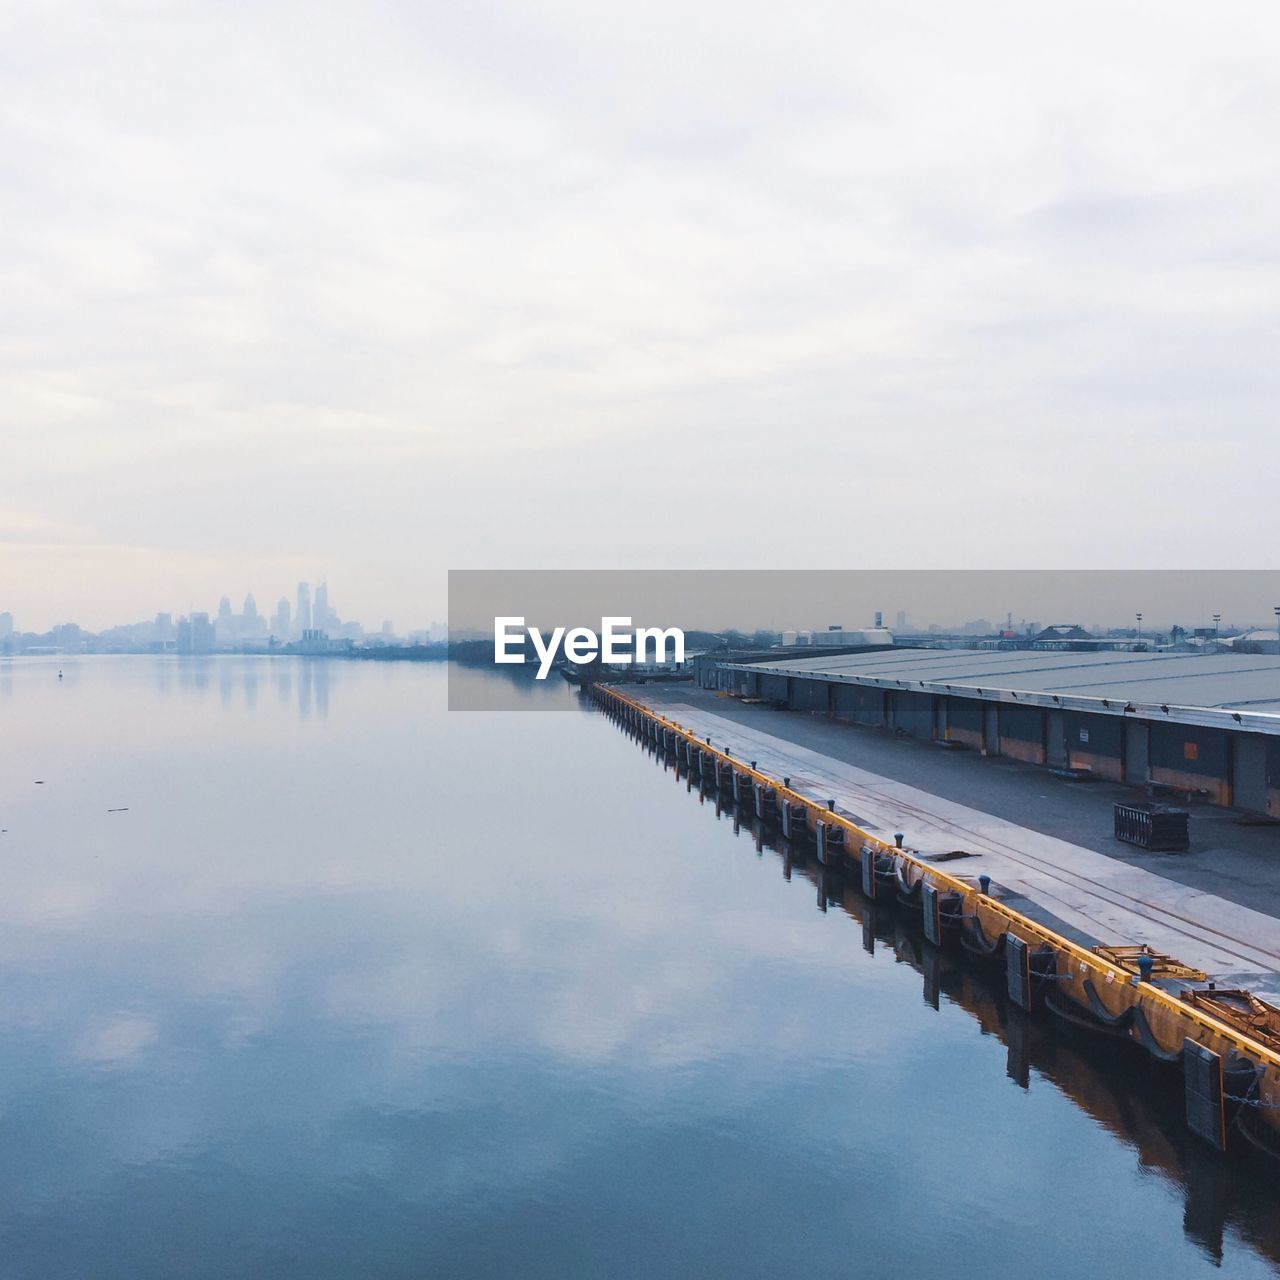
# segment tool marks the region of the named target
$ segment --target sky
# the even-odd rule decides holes
[[[325,578],[343,615],[416,627],[444,615],[449,568],[1265,568],[1274,564],[1280,325],[1280,10],[1256,4],[864,4],[336,3],[7,2],[0,9],[0,603],[25,630],[72,618],[97,627],[254,595],[267,610],[301,578]]]

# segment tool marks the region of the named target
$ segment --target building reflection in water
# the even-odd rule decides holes
[[[319,719],[326,720],[329,712],[329,691],[332,662],[323,660],[317,661],[313,659],[307,664],[313,687],[316,711]]]
[[[297,660],[298,664],[294,673],[297,685],[297,706],[299,717],[304,720],[309,719],[313,712],[320,721],[327,719],[329,708],[329,689],[331,660],[302,657]]]
[[[249,655],[200,655],[196,656],[174,656],[168,661],[150,661],[156,690],[166,698],[176,693],[204,695],[216,689],[223,709],[231,712],[238,704],[252,712],[264,685],[270,685],[282,707],[294,705],[299,719],[325,721],[329,715],[331,686],[335,679],[334,668],[336,660],[292,655],[263,656]]]
[[[293,663],[288,661],[272,662],[270,668],[270,677],[279,702],[282,707],[288,707],[292,702],[292,683]]]

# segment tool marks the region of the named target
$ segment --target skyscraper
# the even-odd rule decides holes
[[[291,608],[287,598],[281,597],[276,607],[272,627],[272,632],[278,639],[287,640],[291,633]]]
[[[176,630],[178,651],[184,653],[211,653],[215,646],[215,628],[207,613],[200,612],[179,619]]]
[[[210,620],[207,613],[199,612],[191,615],[190,623],[191,627],[191,647],[193,653],[208,653],[214,650],[216,637],[214,624]]]
[[[297,588],[295,618],[296,629],[298,634],[310,629],[312,625],[311,592],[308,582],[300,582]]]
[[[266,619],[259,613],[254,595],[250,591],[245,597],[242,614],[239,620],[240,639],[255,640],[260,639],[266,635],[268,629]]]
[[[234,645],[238,638],[239,629],[234,615],[229,597],[225,595],[220,599],[216,621],[214,625],[217,644],[224,646]],[[194,649],[196,630],[196,619],[202,615],[192,614],[193,644]]]
[[[323,581],[316,587],[315,602],[312,625],[317,629],[329,631],[331,629],[329,612],[327,583]]]

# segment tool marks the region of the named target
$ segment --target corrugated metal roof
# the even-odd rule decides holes
[[[865,654],[825,655],[746,664],[744,669],[835,681],[1059,707],[1280,734],[1280,656],[1235,654],[901,649]]]

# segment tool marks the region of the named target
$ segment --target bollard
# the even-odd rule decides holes
[[[979,876],[980,892],[985,896],[990,896],[991,878],[988,874],[983,874]]]

